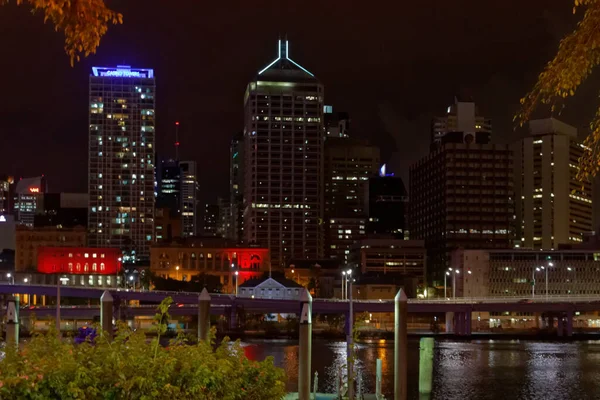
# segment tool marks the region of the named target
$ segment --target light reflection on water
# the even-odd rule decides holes
[[[573,342],[569,343],[498,340],[475,340],[467,342],[440,340],[435,342],[433,392],[429,399],[451,400],[456,399],[507,400],[511,399],[534,400],[575,400],[600,399],[600,341]],[[383,392],[389,399],[393,393],[393,341],[373,341],[357,345],[357,371],[361,372],[364,389],[374,392],[377,357],[382,359],[383,379]],[[334,393],[340,369],[345,380],[346,370],[346,342],[313,339],[312,370],[319,372],[319,391]],[[288,376],[288,391],[297,391],[298,367],[298,341],[288,340],[254,340],[246,343],[245,352],[250,359],[261,360],[268,356],[274,356],[275,364],[285,369]],[[419,341],[410,339],[408,353],[409,399],[428,399],[418,395],[419,352]]]

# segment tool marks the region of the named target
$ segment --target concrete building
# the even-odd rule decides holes
[[[350,122],[350,118],[347,112],[333,112],[333,106],[325,105],[324,108],[324,120],[325,138],[349,138]]]
[[[244,187],[244,155],[243,132],[234,136],[231,142],[230,147],[230,208],[229,223],[231,234],[227,237],[234,240],[238,243],[243,243],[244,239],[244,203],[243,199]]]
[[[126,66],[118,66],[114,68],[93,67],[89,82],[89,157],[88,192],[90,196],[89,209],[89,243],[91,247],[113,247],[122,249],[124,262],[133,263],[149,259],[149,246],[154,242],[155,174],[154,168],[155,154],[155,84],[154,70],[133,68]]]
[[[14,194],[14,213],[16,224],[24,225],[28,227],[34,227],[34,219],[38,209],[38,204],[41,200],[42,196],[47,192],[47,184],[46,179],[43,175],[38,177],[28,178],[22,178],[18,181],[16,183]]]
[[[267,277],[248,280],[238,286],[238,296],[241,297],[263,299],[299,300],[305,289],[299,284],[292,280],[279,277]]]
[[[9,215],[0,214],[0,252],[5,249],[10,250],[15,250],[16,230],[16,225],[14,217],[15,216]]]
[[[376,283],[373,279],[378,278],[380,283],[394,283],[411,289],[411,297],[416,297],[416,288],[426,282],[427,264],[427,255],[423,240],[402,240],[389,237],[362,239],[353,250],[352,262],[358,267],[362,276],[370,279],[372,283]]]
[[[350,250],[356,242],[366,235],[366,220],[368,213],[367,201],[369,178],[377,172],[380,164],[380,151],[378,147],[370,145],[367,141],[352,139],[345,137],[327,137],[325,144],[325,177],[324,181],[325,197],[325,253],[327,258],[339,259],[347,263]]]
[[[512,247],[514,234],[513,154],[507,145],[477,144],[466,136],[461,143],[448,143],[445,137],[440,146],[410,168],[410,238],[424,240],[428,251],[428,273],[431,284],[441,288],[450,260],[450,251],[460,247],[468,249],[503,249]]]
[[[432,122],[432,138],[431,136],[432,149],[441,145],[443,137],[470,135],[474,143],[489,143],[492,130],[491,120],[479,115],[475,103],[469,99],[459,99],[455,96],[455,102],[448,107],[446,115],[434,118]]]
[[[155,209],[155,237],[157,242],[170,242],[176,238],[182,237],[182,221],[179,214],[171,215],[172,208],[168,207],[164,207]]]
[[[188,238],[163,244],[157,244],[151,248],[151,261],[150,268],[153,273],[166,278],[189,281],[194,275],[205,274],[218,276],[225,292],[232,293],[235,289],[235,276],[238,276],[239,284],[251,279],[261,277],[264,273],[269,271],[271,263],[269,249],[258,247],[237,247],[235,243],[220,238]]]
[[[591,183],[578,181],[576,177],[579,167],[578,160],[584,152],[584,145],[577,139],[577,129],[554,118],[529,121],[530,134],[514,144],[515,166],[515,181],[517,225],[517,244],[524,248],[549,250],[556,249],[562,244],[584,242],[584,236],[593,231],[592,218],[593,208]]]
[[[248,85],[244,99],[245,113],[244,138],[244,198],[245,202],[244,223],[245,244],[256,243],[270,248],[274,266],[282,268],[290,258],[322,258],[324,245],[322,223],[323,215],[323,101],[324,91],[323,86],[314,75],[291,59],[288,40],[279,40],[277,50],[277,58],[258,73],[255,79]]]
[[[12,188],[14,184],[14,178],[10,176],[6,175],[0,175],[0,215],[5,215],[11,213],[13,206],[13,199]]]
[[[203,236],[212,237],[219,237],[219,228],[218,230],[220,219],[219,208],[219,204],[206,204],[205,206],[203,218]]]
[[[370,235],[391,235],[396,238],[401,239],[408,239],[409,235],[408,230],[407,218],[409,197],[402,179],[391,174],[386,173],[384,164],[381,168],[378,176],[373,176],[369,179],[366,192],[366,207],[368,211],[368,216],[367,233]]]
[[[196,166],[196,162],[192,161],[180,161],[179,164],[181,172],[180,174],[181,178],[181,207],[182,229],[182,235],[188,237],[197,235],[197,212],[196,212],[198,200],[198,187]]]
[[[600,295],[600,250],[576,250],[572,249],[549,251],[513,249],[507,250],[472,250],[458,249],[453,254],[451,268],[460,270],[457,279],[457,296],[463,297],[483,297],[516,296],[524,298],[546,295],[546,275],[547,277],[548,295]]]
[[[38,248],[43,247],[82,247],[86,246],[87,233],[85,227],[65,228],[52,227],[32,228],[24,226],[17,226],[16,235],[15,270],[18,271],[37,270],[38,252]]]
[[[172,216],[181,216],[181,170],[178,160],[169,159],[167,160],[162,160],[158,172],[158,194],[156,204],[157,209],[160,208],[169,208],[170,210],[169,214]]]
[[[38,196],[36,211],[34,218],[34,227],[53,226],[60,226],[68,228],[79,226],[87,227],[89,196],[85,193],[45,193]]]

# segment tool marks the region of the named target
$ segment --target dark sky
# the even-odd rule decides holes
[[[0,10],[0,172],[22,176],[47,175],[51,191],[87,191],[88,77],[92,65],[107,66],[122,64],[155,69],[157,81],[157,138],[159,152],[170,156],[174,121],[181,120],[182,159],[196,159],[203,203],[228,192],[228,144],[231,136],[242,128],[243,95],[247,82],[275,57],[278,33],[289,35],[291,57],[311,71],[325,84],[326,103],[351,114],[353,134],[383,147],[383,160],[390,160],[396,172],[405,178],[409,165],[428,151],[430,116],[443,113],[458,92],[471,93],[483,114],[493,119],[495,141],[506,142],[513,136],[512,119],[520,98],[555,51],[561,36],[573,29],[572,0],[519,0],[491,1],[471,0],[389,1],[305,0],[301,2],[249,1],[211,2],[205,1],[130,0],[110,2],[112,7],[124,14],[124,25],[111,27],[96,54],[72,67],[63,50],[63,36],[42,23],[42,17],[12,3]],[[592,117],[597,99],[595,81],[588,84],[561,118],[581,128]]]

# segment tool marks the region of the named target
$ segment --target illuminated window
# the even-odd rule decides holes
[[[105,265],[106,264],[102,263],[100,265],[100,271],[103,271],[101,272],[105,271]]]
[[[89,253],[85,253],[84,256],[85,258],[89,258]]]
[[[68,268],[69,272],[73,272],[73,263],[68,263]]]
[[[97,263],[93,263],[92,266],[92,272],[97,272]]]
[[[84,272],[89,272],[89,264],[87,263],[85,263],[84,268]]]
[[[92,258],[97,258],[97,254],[95,253],[93,253],[92,256]]]
[[[73,258],[73,253],[69,253],[68,257],[71,258]]]
[[[105,254],[103,253],[101,253],[100,258],[105,258]]]
[[[76,265],[76,270],[77,272],[81,272],[81,265],[82,264],[78,263]]]
[[[212,253],[208,253],[207,256],[208,259],[212,259]]]

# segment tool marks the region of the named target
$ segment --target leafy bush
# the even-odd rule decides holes
[[[158,337],[148,341],[143,333],[131,331],[125,324],[120,325],[114,341],[108,341],[106,335],[98,336],[93,343],[74,344],[70,341],[60,340],[54,330],[44,335],[36,335],[18,349],[6,347],[6,358],[0,362],[0,399],[7,399],[215,399],[281,399],[285,393],[285,373],[279,368],[275,368],[271,356],[261,363],[247,360],[239,343],[232,344],[225,340],[215,349],[208,343],[189,344],[181,335],[166,347],[159,345],[160,338],[165,332],[169,306],[172,300],[168,297],[159,307],[159,312],[155,318]]]

